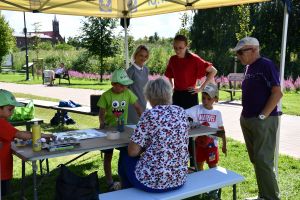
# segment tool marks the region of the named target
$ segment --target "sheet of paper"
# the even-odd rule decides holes
[[[136,127],[136,125],[127,125],[125,126],[133,129],[137,128]]]
[[[80,130],[72,131],[62,132],[54,133],[55,137],[56,135],[58,140],[58,138],[69,138],[71,137],[79,140],[95,138],[104,137],[106,137],[106,133],[103,132],[99,130],[93,129],[83,129],[85,130]]]

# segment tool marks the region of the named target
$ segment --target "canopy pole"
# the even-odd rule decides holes
[[[281,91],[283,91],[284,85],[284,75],[285,67],[286,49],[287,36],[288,24],[289,14],[287,11],[287,5],[285,1],[284,6],[284,15],[283,24],[282,37],[281,48],[280,67],[280,81]],[[279,150],[280,131],[281,121],[281,117],[280,115],[279,120],[278,129],[276,135],[276,140],[275,159],[275,171],[277,178],[278,176],[278,168]],[[280,99],[279,104],[279,110],[282,111],[282,99]]]
[[[128,36],[127,23],[127,19],[125,16],[124,20],[124,24],[125,38],[125,53],[126,65],[126,69],[130,68],[129,67],[129,57],[128,53],[129,55],[128,50]]]
[[[25,12],[23,12],[24,20],[24,28],[25,44],[25,49],[26,65],[26,81],[30,80],[29,79],[29,73],[28,58],[28,49],[27,34],[27,30],[26,23]]]

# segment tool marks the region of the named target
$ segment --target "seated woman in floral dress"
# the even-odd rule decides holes
[[[128,148],[120,151],[119,168],[119,173],[123,188],[133,187],[144,190],[148,192],[164,192],[174,190],[179,188],[186,182],[188,159],[188,120],[185,112],[182,108],[172,104],[172,86],[165,80],[160,78],[149,81],[145,87],[144,92],[146,98],[153,108],[143,113],[131,138]]]

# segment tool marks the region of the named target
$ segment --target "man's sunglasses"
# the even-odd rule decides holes
[[[244,52],[247,51],[254,49],[252,48],[247,48],[245,49],[241,49],[236,52],[238,55],[243,55]]]

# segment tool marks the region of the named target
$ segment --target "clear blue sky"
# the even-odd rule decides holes
[[[131,19],[130,26],[130,35],[134,36],[135,39],[142,38],[145,36],[149,36],[154,35],[154,32],[157,32],[160,37],[174,37],[175,34],[179,29],[181,25],[180,18],[183,13],[172,13],[168,14]],[[60,27],[60,32],[63,37],[73,37],[80,34],[81,21],[85,18],[81,17],[64,15],[56,15],[57,20],[59,21]],[[52,21],[54,18],[53,14],[27,13],[26,14],[26,22],[28,31],[33,31],[33,23],[40,22],[41,26],[41,31],[52,31]],[[16,33],[21,33],[24,27],[23,18],[23,12],[7,11],[1,11],[1,13],[9,23]],[[117,33],[121,31],[123,27],[119,26],[117,30]]]

